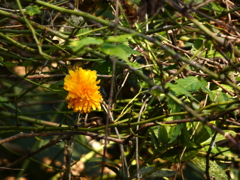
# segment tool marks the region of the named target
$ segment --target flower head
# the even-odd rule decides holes
[[[79,111],[81,113],[89,113],[92,109],[97,110],[95,109],[101,110],[101,106],[100,103],[102,99],[102,97],[99,91],[99,86],[96,85],[101,81],[96,81],[97,77],[96,71],[86,70],[85,70],[81,68],[77,68],[79,69],[69,71],[69,75],[66,76],[64,80],[64,89],[69,92],[66,98],[68,102],[68,108],[73,108],[74,113],[75,112]]]

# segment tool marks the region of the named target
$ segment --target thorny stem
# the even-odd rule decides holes
[[[52,57],[49,55],[45,53],[43,53],[41,45],[37,37],[36,36],[36,32],[29,21],[24,14],[23,11],[21,4],[19,0],[16,0],[20,11],[23,17],[23,19],[30,29],[32,33],[32,35],[37,45],[39,54],[43,56],[43,57],[47,59],[51,59]]]
[[[195,111],[188,106],[175,96],[162,87],[154,83],[151,79],[146,76],[141,72],[127,64],[118,60],[115,62],[120,66],[124,68],[126,68],[130,70],[137,75],[143,80],[148,83],[151,88],[150,91],[156,93],[156,94],[163,93],[174,101],[182,107],[194,117],[199,120],[205,125],[209,126],[212,129],[223,135],[227,138],[239,149],[240,149],[240,145],[227,133],[218,128],[214,125],[208,122],[207,119],[204,118]],[[112,59],[100,53],[94,51],[90,49],[87,50],[92,53],[105,59],[110,59],[108,60],[112,61]]]
[[[216,74],[205,67],[198,64],[184,57],[177,53],[173,50],[162,44],[161,42],[154,38],[150,37],[138,32],[118,25],[117,29],[127,33],[134,34],[155,44],[162,48],[165,51],[171,55],[176,61],[180,60],[192,66],[201,70],[216,79],[219,79],[234,88],[235,90],[240,91],[240,87],[233,83],[225,77]],[[58,11],[84,17],[84,18],[91,19],[103,25],[105,25],[111,28],[115,28],[115,23],[112,23],[94,16],[85,12],[77,11],[70,10],[50,4],[49,3],[38,0],[36,0],[35,3],[41,5],[54,9]],[[212,38],[222,46],[226,45],[226,42],[224,38],[218,37],[195,19],[186,12],[185,12],[183,8],[180,7],[173,2],[169,0],[165,1],[182,13],[184,12],[184,15],[191,21],[195,24],[209,36]],[[232,47],[233,51],[238,55],[240,55],[240,51],[234,47]]]
[[[127,33],[135,34],[135,35],[147,40],[157,45],[172,56],[176,61],[180,60],[192,66],[201,70],[216,79],[219,79],[234,88],[235,90],[240,91],[240,87],[233,83],[224,76],[221,76],[216,74],[205,67],[198,64],[180,55],[166,46],[156,39],[145,35],[135,31],[118,25],[117,29]],[[54,9],[58,11],[84,17],[84,18],[91,19],[99,23],[107,26],[111,28],[115,28],[115,24],[99,18],[87,13],[79,11],[75,11],[56,6],[52,4],[38,0],[36,0],[35,3],[41,5]],[[180,12],[184,13],[185,16],[194,23],[208,35],[212,38],[217,42],[224,46],[226,43],[225,39],[218,37],[195,19],[186,12],[185,12],[183,8],[180,7],[173,2],[169,0],[165,1],[175,8]],[[16,19],[16,18],[15,14],[14,17],[11,13],[7,13],[5,12],[0,10],[0,14]],[[50,32],[57,36],[62,38],[62,34],[55,31],[54,32]],[[240,55],[240,54],[239,50],[233,47],[232,46],[233,51],[238,55]],[[41,29],[45,29],[45,27],[38,27],[38,25],[34,24],[34,22],[29,21],[32,25],[37,27]],[[23,21],[23,19],[18,17],[17,18],[18,19],[22,21]],[[68,38],[68,36],[63,38]]]
[[[112,141],[120,144],[124,144],[125,143],[124,140],[122,140],[114,138],[107,136],[105,137],[105,136],[94,133],[89,132],[71,131],[69,132],[55,132],[37,133],[20,133],[16,135],[3,139],[0,140],[0,144],[11,141],[16,139],[23,138],[33,137],[42,136],[46,136],[63,135],[67,135],[71,136],[76,135],[84,135],[89,136],[93,138],[100,139],[105,139],[105,138],[109,141]],[[128,144],[131,145],[131,142]]]
[[[14,167],[18,164],[34,155],[44,150],[45,149],[49,148],[50,146],[55,145],[55,144],[60,142],[64,140],[70,138],[67,136],[62,137],[62,135],[58,136],[58,137],[53,139],[48,143],[45,145],[34,151],[33,151],[28,152],[20,158],[9,164],[4,168],[10,168]],[[48,168],[52,168],[54,167],[50,167],[49,166],[45,164],[44,166],[48,167]],[[59,168],[58,171],[61,171]],[[1,168],[0,170],[1,172]]]
[[[18,130],[25,131],[43,132],[50,131],[71,131],[76,129],[78,131],[86,131],[93,132],[105,129],[105,126],[95,127],[89,128],[77,127],[77,129],[74,127],[63,124],[60,124],[46,121],[39,119],[32,118],[25,116],[18,116],[18,118],[24,121],[34,123],[41,126],[32,127],[28,127],[18,126],[20,127],[12,126],[0,126],[0,130],[4,130],[5,131],[9,130],[14,131],[20,131]],[[151,125],[156,125],[155,121],[156,122],[163,124],[176,124],[190,122],[199,121],[201,120],[191,118],[182,120],[166,121],[162,121],[163,119],[167,117],[185,115],[189,115],[189,113],[187,112],[181,112],[177,113],[172,113],[167,115],[163,115],[148,119],[140,121],[141,122],[132,122],[131,125],[132,126],[142,125],[144,128],[145,124],[154,123]],[[128,127],[129,125],[128,123],[124,123],[130,121],[127,119],[111,124],[109,124],[109,127]],[[212,116],[207,118],[209,121],[218,118],[218,115],[220,116],[221,118],[221,115],[226,114],[235,110],[239,108],[236,106],[237,107],[227,109],[221,113],[217,115],[216,116]],[[2,117],[14,117],[14,114],[7,113],[5,112],[1,112]],[[235,104],[231,101],[228,103],[216,103],[220,105],[227,104]],[[198,114],[204,117],[209,115],[207,114]],[[238,101],[234,101],[236,104],[240,102]],[[208,109],[206,108],[202,108],[202,110]],[[135,117],[134,118],[138,118],[138,115]],[[215,107],[213,106],[208,106],[211,107]]]

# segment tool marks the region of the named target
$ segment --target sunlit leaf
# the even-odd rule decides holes
[[[131,62],[128,59],[129,54],[128,56],[128,54],[121,46],[107,43],[104,43],[100,48],[101,51],[108,55],[112,56],[116,56],[121,59],[129,63]]]
[[[31,16],[34,16],[36,14],[40,14],[41,12],[41,11],[37,5],[32,5],[34,6],[27,6],[26,8],[26,12],[25,10],[26,14],[27,14]]]
[[[210,179],[225,180],[229,179],[228,178],[228,177],[225,172],[216,162],[209,160],[209,169]],[[198,157],[198,156],[194,158],[190,161],[194,164],[200,169],[204,172],[206,171],[206,158],[204,157]]]
[[[111,75],[112,73],[112,63],[108,61],[104,61],[104,62],[99,64],[99,65],[92,67],[91,70],[96,70],[98,73],[99,74]]]
[[[153,127],[149,128],[150,133],[151,131],[150,138],[153,145],[154,147],[155,145],[155,149],[159,149],[159,147],[160,143],[158,137],[159,139],[158,134],[158,127]]]
[[[154,178],[169,177],[174,176],[176,172],[168,169],[162,169],[154,167],[145,167],[147,166],[143,167],[139,170],[138,174],[139,173],[143,176],[141,177],[150,178]]]
[[[130,47],[124,44],[119,44],[118,47],[122,48],[127,54],[129,56],[133,54],[134,55],[141,55],[143,54],[139,52],[130,48]]]
[[[205,87],[207,83],[205,80],[200,80],[196,77],[192,76],[189,76],[183,79],[178,79],[176,82],[176,83],[187,91],[192,92],[198,91],[201,88]]]
[[[10,109],[14,110],[17,108],[13,105],[15,104],[10,103],[9,101],[8,103],[8,98],[7,98],[0,96],[0,107],[4,107],[2,108],[7,107]],[[18,110],[19,112],[21,111],[19,110]]]
[[[166,88],[170,88],[170,89],[176,96],[183,95],[184,95],[193,99],[197,101],[197,99],[196,99],[192,96],[193,95],[188,92],[190,91],[188,91],[183,87],[180,85],[176,84],[166,83]]]
[[[136,34],[122,34],[124,35],[112,36],[108,36],[106,40],[108,42],[117,42],[122,43],[126,41],[131,38],[131,37],[135,35]]]
[[[166,145],[168,141],[168,134],[166,129],[165,126],[161,125],[159,125],[158,132],[158,138],[160,142],[162,145]]]
[[[176,140],[179,135],[180,134],[183,127],[183,125],[181,124],[179,124],[173,127],[173,131],[172,132],[174,133],[170,134],[171,140],[170,138],[169,143],[171,143]]]
[[[103,40],[99,38],[87,37],[85,38],[84,38],[80,40],[78,40],[71,42],[69,47],[75,52],[79,51],[80,50],[85,46],[92,45],[101,45],[103,42]]]
[[[213,133],[212,133],[211,129],[207,126],[202,126],[200,130],[195,134],[194,135],[194,139],[193,137],[194,143],[199,144],[205,141],[212,136]]]
[[[161,158],[169,162],[175,162],[173,163],[179,162],[179,158],[181,157],[181,161],[186,161],[191,159],[195,156],[197,155],[200,150],[199,148],[193,149],[191,149],[191,150],[187,148],[186,151],[185,150],[183,154],[182,154],[182,153],[182,149],[172,148],[174,149],[171,149],[167,151],[161,155]],[[181,154],[183,155],[182,156],[181,155]]]
[[[214,90],[210,92],[209,95],[211,101],[215,103],[226,102],[224,101],[229,101],[231,97],[229,94],[222,92],[218,90]],[[225,105],[219,105],[218,107],[224,108],[227,106]]]
[[[8,62],[3,62],[5,63],[3,64],[9,68],[13,67],[17,65],[18,64],[10,61],[6,61]]]
[[[221,134],[218,133],[215,138],[214,141],[217,142],[221,141],[226,139],[226,137]],[[212,134],[212,136],[200,144],[202,145],[206,145],[211,143],[213,136]],[[236,132],[231,130],[224,130],[224,132],[232,135],[233,136],[237,135],[236,134]]]

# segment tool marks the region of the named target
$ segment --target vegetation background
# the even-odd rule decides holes
[[[236,0],[103,0],[51,0],[47,1],[35,0],[21,0],[11,1],[0,0],[0,7],[0,166],[0,179],[7,180],[78,179],[142,179],[199,180],[203,179],[212,180],[239,179],[240,146],[239,141],[240,114],[239,106],[240,26],[240,3]],[[93,111],[87,115],[76,113],[69,109],[65,100],[67,93],[63,88],[64,78],[68,71],[79,67],[97,71],[103,97],[102,111]]]

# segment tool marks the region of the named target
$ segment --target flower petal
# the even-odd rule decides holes
[[[86,70],[80,68],[74,71],[72,70],[69,71],[69,75],[66,76],[64,80],[64,89],[69,92],[66,98],[66,99],[68,103],[68,108],[72,108],[74,112],[87,113],[89,113],[92,109],[97,110],[95,109],[101,110],[101,106],[100,104],[102,100],[102,97],[99,91],[99,86],[96,85],[100,83],[100,80],[97,81],[97,76],[96,71]]]

